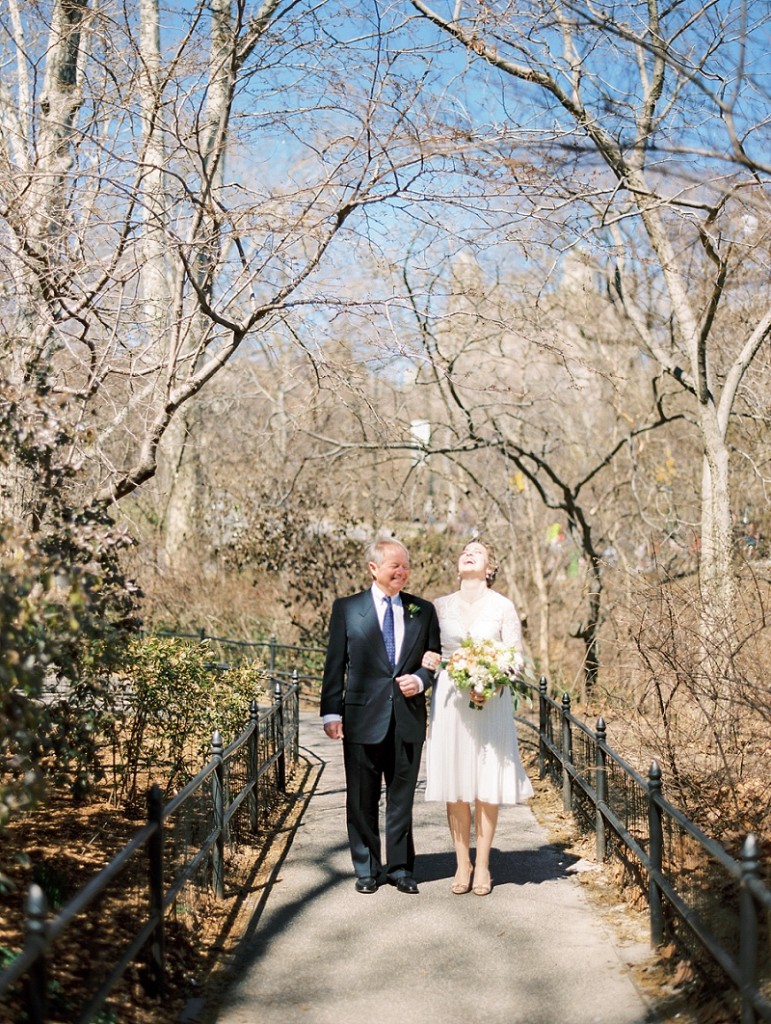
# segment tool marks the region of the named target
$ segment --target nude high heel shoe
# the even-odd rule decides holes
[[[492,890],[492,878],[490,877],[488,884],[482,884],[474,885],[473,890],[474,894],[480,896],[485,896],[490,894]]]
[[[456,881],[454,881],[451,887],[451,893],[458,895],[467,893],[472,889],[473,866],[470,866],[467,880],[465,883]]]

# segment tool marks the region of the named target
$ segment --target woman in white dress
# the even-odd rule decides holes
[[[446,802],[449,827],[457,861],[452,893],[486,895],[492,891],[489,860],[500,805],[521,803],[534,793],[520,760],[510,689],[503,687],[488,700],[483,694],[457,688],[443,669],[433,689],[426,755],[427,779],[425,800]],[[447,661],[465,638],[498,640],[522,650],[522,627],[515,608],[511,600],[489,589],[496,573],[488,549],[482,542],[474,541],[465,546],[458,562],[459,590],[434,601],[440,625],[443,661]],[[471,861],[471,838],[472,802],[475,806],[476,862]],[[436,671],[440,663],[439,655],[428,651],[422,664]],[[469,708],[470,698],[479,707]]]

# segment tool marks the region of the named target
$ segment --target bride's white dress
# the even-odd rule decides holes
[[[514,804],[522,802],[533,795],[533,789],[520,760],[511,694],[508,689],[486,701],[481,710],[469,708],[469,693],[455,688],[446,671],[442,670],[432,690],[430,723],[426,751],[426,800],[447,802],[480,800],[491,804]],[[480,599],[470,604],[458,592],[436,599],[434,603],[440,623],[443,660],[447,660],[466,637],[498,640],[521,648],[521,625],[513,603],[498,592],[488,590]]]

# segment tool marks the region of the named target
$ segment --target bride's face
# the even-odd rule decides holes
[[[461,578],[485,578],[489,563],[489,558],[487,550],[484,545],[479,542],[472,542],[463,549],[458,562],[458,572]]]

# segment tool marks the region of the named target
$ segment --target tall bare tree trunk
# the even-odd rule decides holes
[[[52,359],[57,345],[55,323],[61,287],[61,244],[68,182],[73,163],[74,126],[82,100],[80,86],[81,25],[88,6],[87,0],[60,0],[54,5],[46,57],[38,136],[33,149],[31,101],[24,80],[24,72],[19,71],[20,98],[29,108],[20,112],[17,139],[2,144],[12,146],[15,160],[28,172],[28,179],[22,186],[27,198],[20,204],[17,220],[9,222],[14,234],[9,262],[14,278],[16,309],[15,330],[10,344],[0,356],[0,365],[11,403],[21,402],[23,391],[27,396],[25,407],[14,409],[17,421],[27,418],[27,428],[56,432],[55,411],[46,403]],[[45,513],[47,485],[51,468],[43,454],[37,466],[19,457],[20,452],[8,452],[0,464],[0,514],[37,529]],[[17,4],[12,5],[19,52],[25,53]]]
[[[531,544],[531,577],[538,596],[538,614],[537,637],[538,663],[539,674],[551,679],[551,669],[549,644],[550,626],[550,603],[543,562],[541,543],[542,533],[536,526],[534,510],[534,500],[530,489],[526,484],[524,492]]]
[[[700,579],[703,593],[718,618],[727,622],[732,619],[736,600],[736,581],[732,548],[732,537],[728,472],[728,451],[724,442],[709,447],[704,457],[702,476],[701,553]]]
[[[210,295],[214,284],[213,275],[219,253],[220,231],[215,213],[216,197],[223,180],[227,125],[234,80],[232,45],[233,29],[230,0],[212,0],[210,7],[212,22],[207,106],[200,134],[200,155],[204,168],[204,196],[198,229],[198,256],[194,270],[198,286],[203,293]],[[200,455],[194,439],[198,437],[195,403],[190,403],[176,415],[164,437],[163,452],[169,478],[168,496],[164,525],[164,553],[169,566],[183,567],[199,537],[203,514],[202,472]],[[191,355],[190,373],[194,369],[195,353],[202,351],[204,336],[211,328],[210,322],[199,313],[191,327],[184,346]]]
[[[703,443],[700,580],[703,602],[708,611],[708,618],[716,622],[729,621],[732,614],[736,595],[736,579],[731,550],[731,520],[728,482],[729,456],[725,435],[732,399],[725,391],[721,399],[726,411],[721,423],[718,404],[715,397],[716,387],[709,363],[704,332],[689,295],[687,274],[682,272],[671,241],[659,213],[642,207],[640,212],[651,243],[658,256],[676,319],[690,362],[690,380],[698,403],[700,432]],[[671,360],[645,332],[646,341],[651,349],[658,354],[663,366],[670,366]],[[644,175],[635,173],[630,179],[637,190],[648,190]]]
[[[158,0],[140,0],[140,39],[143,65],[139,78],[143,129],[142,184],[141,188],[142,202],[144,264],[141,271],[141,278],[145,320],[144,329],[152,350],[163,344],[167,336],[170,295],[167,264],[167,199],[165,187],[165,151],[162,116],[160,34]]]

